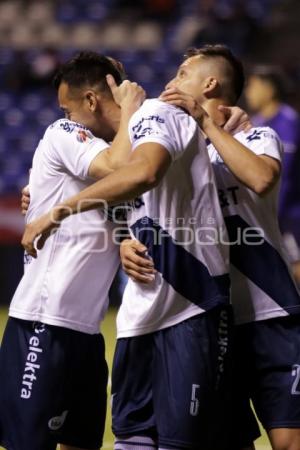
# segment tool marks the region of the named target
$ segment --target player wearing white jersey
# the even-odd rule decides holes
[[[48,241],[38,261],[25,253],[25,272],[12,299],[9,310],[9,316],[25,320],[36,321],[72,329],[85,333],[94,334],[99,333],[99,324],[107,310],[108,292],[114,276],[118,262],[118,248],[114,243],[113,236],[114,224],[107,221],[105,211],[100,210],[87,212],[84,216],[72,217],[70,221],[66,221],[56,237]],[[103,140],[94,136],[87,128],[80,124],[66,119],[60,119],[47,129],[34,154],[29,183],[31,198],[25,221],[30,222],[59,201],[81,190],[93,182],[89,175],[90,166],[95,157],[108,148],[108,144]],[[81,283],[89,274],[96,281],[91,285]],[[103,275],[103,283],[96,282],[100,264]],[[79,291],[85,303],[75,301]]]
[[[57,234],[48,240],[38,260],[25,253],[25,272],[16,291],[10,306],[8,323],[5,332],[0,353],[0,441],[9,450],[54,450],[59,441],[63,450],[79,448],[94,449],[101,447],[106,413],[106,394],[107,370],[103,338],[99,331],[99,326],[107,308],[109,288],[119,263],[118,247],[114,238],[114,224],[109,221],[104,210],[95,210],[80,216],[71,216]],[[67,117],[56,122],[47,129],[34,155],[29,185],[31,199],[26,218],[27,223],[59,202],[115,170],[127,160],[131,148],[128,138],[128,120],[144,99],[144,91],[135,83],[125,81],[117,88],[113,76],[119,85],[122,77],[109,58],[94,53],[84,52],[63,66],[56,79],[59,102]],[[111,140],[120,123],[120,128],[111,146],[97,135]],[[120,108],[115,102],[114,97],[119,102]]]
[[[228,168],[214,146],[208,142],[208,152],[213,165],[219,191],[220,200],[231,243],[231,255],[232,297],[234,305],[236,323],[240,324],[277,317],[282,317],[300,313],[300,307],[299,294],[291,275],[287,257],[278,225],[277,214],[277,202],[279,187],[279,180],[264,196],[259,196],[252,190],[246,187]],[[251,128],[247,133],[243,132],[238,133],[234,137],[256,155],[263,155],[272,158],[276,161],[281,162],[283,154],[283,148],[278,136],[271,128]],[[247,230],[248,236],[243,234]]]
[[[60,205],[48,214],[28,225],[23,238],[24,247],[35,257],[34,238],[41,234],[42,243],[54,226],[54,220],[60,222],[69,214],[79,212],[78,205],[83,200],[90,200],[82,206],[86,210],[94,208],[101,199],[111,203],[139,197],[131,214],[130,221],[132,233],[149,246],[149,252],[158,268],[153,285],[149,287],[138,286],[131,281],[128,285],[118,319],[119,336],[113,371],[113,426],[117,439],[115,449],[150,448],[197,449],[214,450],[226,446],[225,431],[220,425],[225,423],[228,387],[226,380],[230,335],[230,311],[228,307],[229,284],[227,271],[228,247],[221,244],[221,239],[227,239],[212,170],[204,140],[195,123],[185,112],[156,100],[152,100],[145,103],[132,119],[129,127],[133,150],[129,164]],[[229,59],[228,65],[233,70],[228,77],[240,76],[239,68]],[[207,94],[211,89],[208,79]]]
[[[228,254],[226,247],[219,245],[209,245],[213,236],[220,235],[227,236],[221,214],[212,171],[205,148],[205,142],[194,120],[183,111],[156,100],[146,100],[141,108],[135,113],[130,122],[129,129],[133,150],[148,143],[156,143],[169,151],[172,163],[166,175],[155,189],[150,190],[141,197],[138,206],[136,201],[128,217],[128,221],[133,236],[148,244],[149,251],[157,266],[158,272],[150,289],[145,290],[131,280],[127,283],[117,320],[117,332],[119,338],[141,335],[172,326],[228,300],[227,270]],[[199,171],[202,175],[199,183],[198,177]]]
[[[190,83],[192,57],[182,65],[182,69],[162,96],[164,100],[187,109],[196,119],[208,138],[208,150],[216,177],[221,205],[230,237],[230,247],[232,298],[237,323],[236,332],[236,378],[235,382],[236,418],[234,425],[233,448],[240,449],[250,443],[258,430],[249,405],[249,398],[253,400],[258,415],[267,431],[274,450],[298,450],[300,446],[299,355],[299,323],[300,301],[299,294],[290,273],[277,222],[277,201],[282,145],[274,131],[268,128],[257,128],[235,134],[234,139],[216,124],[222,124],[221,105],[225,103],[224,93],[219,91],[222,73],[209,69],[217,88],[210,102],[204,101],[197,88]],[[123,264],[128,274],[137,280],[145,282],[151,273],[146,261],[136,254],[146,249],[134,241],[123,246]],[[199,57],[204,63],[208,55],[217,58],[220,49],[216,46],[193,51],[195,64]],[[205,110],[209,112],[211,119],[206,115]]]

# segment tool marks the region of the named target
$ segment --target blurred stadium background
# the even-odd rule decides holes
[[[19,210],[20,189],[27,183],[33,152],[46,127],[61,115],[56,103],[56,94],[51,85],[51,79],[58,65],[79,50],[92,49],[116,57],[123,62],[129,78],[141,83],[150,97],[156,96],[175,72],[182,55],[187,47],[207,43],[223,42],[227,44],[243,59],[247,67],[259,63],[270,63],[280,65],[291,80],[290,97],[288,101],[298,110],[300,106],[300,90],[296,91],[300,78],[300,0],[190,0],[8,0],[0,0],[0,229],[0,337],[6,320],[7,306],[22,274],[22,250],[19,243],[23,227],[23,220]],[[114,340],[114,308],[107,318],[104,329],[107,336],[108,354],[110,361],[113,352]],[[112,304],[119,302],[119,291],[116,286],[112,293]],[[106,437],[107,448],[111,448],[112,435],[107,432]],[[262,444],[269,448],[263,439]]]

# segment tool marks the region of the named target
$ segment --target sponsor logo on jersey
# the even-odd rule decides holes
[[[259,140],[262,138],[267,138],[272,139],[276,141],[277,137],[276,136],[272,130],[266,129],[258,129],[260,130],[255,129],[250,135],[246,137],[247,142],[249,142],[249,143],[255,140]]]
[[[255,140],[260,140],[262,136],[263,130],[255,130],[248,136],[247,136],[246,140],[249,142],[251,142]]]
[[[226,187],[226,189],[218,189],[219,200],[221,208],[227,207],[233,204],[236,205],[238,204],[238,197],[237,195],[239,190],[239,186],[229,186],[231,187]]]
[[[88,139],[92,139],[93,137],[93,135],[87,130],[79,130],[76,137],[78,142],[82,143],[86,142]]]
[[[150,126],[142,126],[145,125],[144,122],[148,122],[165,123],[164,119],[157,115],[150,115],[152,116],[145,117],[140,120],[137,124],[132,127],[132,130],[134,133],[133,139],[137,140],[148,135],[156,134],[155,130]]]
[[[74,122],[73,122],[66,120],[60,120],[59,123],[59,127],[63,130],[69,133],[71,133],[76,129],[78,129],[88,131],[88,129],[84,126],[81,124]],[[56,122],[52,125],[54,126],[57,122]]]
[[[225,370],[225,364],[226,356],[228,351],[229,339],[229,315],[226,310],[222,310],[220,316],[218,331],[218,344],[219,348],[218,363],[218,372],[216,386],[218,386],[220,382],[222,375]]]
[[[104,208],[104,211],[108,220],[113,223],[123,224],[127,224],[127,214],[130,209],[129,204],[128,206],[126,203],[122,204],[121,204]]]
[[[50,430],[55,431],[59,430],[63,425],[66,419],[68,412],[66,409],[60,416],[56,416],[52,418],[48,421],[48,426]]]

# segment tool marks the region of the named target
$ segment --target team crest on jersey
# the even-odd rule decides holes
[[[79,142],[82,143],[86,142],[88,139],[92,139],[93,137],[93,135],[87,130],[79,130],[76,137]]]

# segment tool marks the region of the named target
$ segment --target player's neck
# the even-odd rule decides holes
[[[261,108],[259,112],[261,116],[265,118],[265,119],[269,119],[275,116],[278,112],[280,108],[281,103],[277,100],[273,100]]]
[[[102,120],[112,135],[112,139],[117,132],[119,128],[120,122],[120,108],[113,102],[106,102],[102,110]]]
[[[227,106],[226,102],[223,101],[225,100],[219,99],[207,99],[209,100],[205,100],[203,104],[201,105],[216,124],[222,127],[226,121],[226,118],[223,112],[219,111],[218,106],[223,105]]]

